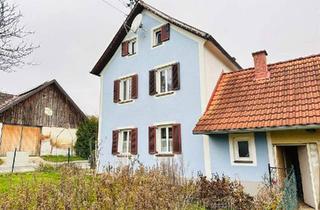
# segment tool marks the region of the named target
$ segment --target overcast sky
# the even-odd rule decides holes
[[[35,32],[32,40],[41,46],[28,58],[39,65],[33,66],[28,66],[18,69],[13,73],[0,72],[0,91],[16,94],[40,84],[47,80],[56,79],[83,110],[88,114],[98,114],[99,106],[99,78],[89,74],[90,71],[108,45],[125,18],[124,15],[101,0],[10,0],[18,5],[24,16],[23,21],[27,28]],[[258,0],[173,0],[144,0],[149,4],[189,24],[199,28],[209,33],[244,67],[252,66],[251,53],[265,48],[269,54],[268,61],[273,62],[320,53],[320,0],[314,0]],[[129,13],[121,2],[127,0],[106,0],[124,12]]]

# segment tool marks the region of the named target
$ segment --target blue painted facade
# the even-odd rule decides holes
[[[162,158],[149,154],[148,149],[148,127],[161,122],[173,122],[181,124],[182,146],[182,154],[174,156],[179,161],[183,158],[184,166],[189,174],[194,174],[198,171],[204,171],[203,143],[203,137],[200,135],[193,135],[192,130],[201,114],[199,54],[199,42],[177,31],[172,27],[169,41],[158,47],[152,48],[152,35],[151,30],[164,24],[155,18],[143,12],[143,30],[139,30],[138,34],[129,33],[126,38],[137,37],[137,41],[138,47],[137,54],[127,57],[121,57],[121,48],[120,46],[113,58],[105,68],[101,74],[102,83],[101,110],[100,116],[101,122],[99,150],[99,167],[100,171],[109,164],[113,165],[117,162],[118,157],[112,155],[111,151],[112,141],[112,130],[128,127],[134,127],[138,128],[138,152],[139,160],[144,164],[148,166],[155,164],[157,160]],[[149,71],[160,65],[166,64],[173,62],[180,62],[180,80],[181,88],[172,95],[157,97],[149,95]],[[138,87],[139,97],[133,102],[125,104],[119,104],[113,103],[113,81],[130,74],[138,74],[138,79],[139,83]]]
[[[259,182],[263,181],[263,176],[268,173],[268,164],[269,162],[267,141],[265,132],[258,132],[254,133],[254,137],[256,149],[256,154],[257,162],[256,166],[240,165],[232,165],[230,159],[229,138],[229,134],[224,134],[210,135],[210,149],[211,157],[212,171],[220,174],[224,174],[232,178],[237,179],[242,181]]]

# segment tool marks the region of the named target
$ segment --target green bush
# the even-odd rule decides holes
[[[0,165],[4,164],[4,162],[1,158],[0,161]]]
[[[90,117],[87,119],[81,124],[80,125],[76,134],[77,136],[77,140],[75,146],[76,155],[82,158],[88,159],[88,158],[94,154],[93,152],[95,149],[95,142],[97,142],[98,128],[98,118],[94,117]]]

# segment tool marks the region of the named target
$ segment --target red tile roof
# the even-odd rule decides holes
[[[214,92],[213,92],[206,111],[200,119],[194,129],[194,133],[204,133],[219,132],[243,129],[251,129],[290,126],[300,126],[320,124],[320,54],[267,65],[271,74],[270,79],[260,80],[255,80],[254,68],[228,73],[223,73]]]

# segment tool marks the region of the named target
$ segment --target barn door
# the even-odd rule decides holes
[[[22,138],[20,147],[20,151],[30,152],[28,153],[31,155],[39,155],[40,132],[40,128],[36,127],[23,127],[22,134]]]
[[[15,150],[16,147],[19,151],[29,152],[30,155],[39,155],[40,135],[40,128],[36,127],[19,126],[15,125],[3,125],[2,133],[2,137],[0,143],[0,154],[1,156],[5,156],[7,152],[11,152]]]
[[[8,125],[3,125],[2,131],[2,135],[0,145],[0,155],[2,156],[6,156],[6,153],[15,150],[15,148],[19,149],[20,144],[20,140],[21,136],[22,126]]]

